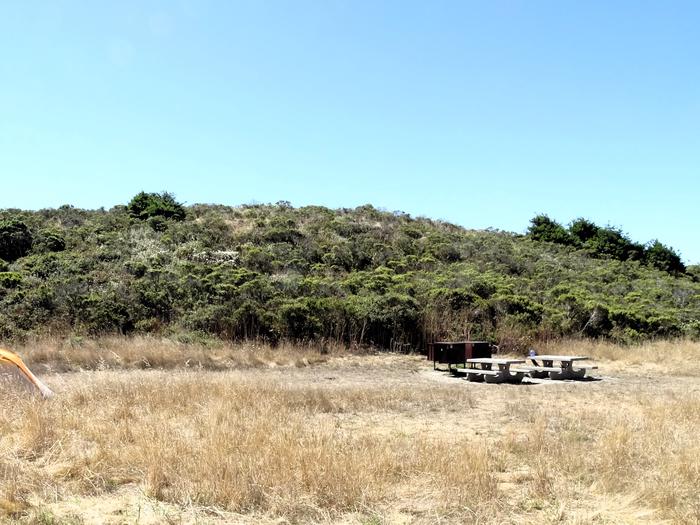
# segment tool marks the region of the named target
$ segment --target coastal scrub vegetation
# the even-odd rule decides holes
[[[695,266],[686,268],[674,251],[657,241],[644,245],[633,243],[617,229],[598,226],[582,218],[565,228],[543,215],[535,217],[526,236],[494,230],[468,230],[445,222],[378,210],[371,205],[334,210],[318,206],[293,207],[288,203],[229,206],[198,204],[184,207],[171,193],[139,193],[126,206],[86,211],[69,205],[36,211],[0,210],[0,340],[19,340],[38,335],[157,334],[184,340],[222,339],[231,341],[257,339],[273,345],[283,341],[314,341],[348,345],[370,345],[397,350],[415,349],[436,338],[467,337],[497,341],[517,351],[536,340],[582,336],[628,342],[660,337],[700,337],[700,273]]]
[[[535,240],[546,241],[586,250],[591,256],[601,258],[610,258],[622,261],[639,261],[644,264],[674,275],[685,274],[687,270],[680,257],[674,250],[655,239],[644,245],[633,241],[618,228],[610,227],[601,227],[586,219],[581,218],[574,220],[567,229],[546,215],[537,215],[531,220],[531,224],[528,230],[529,236]]]

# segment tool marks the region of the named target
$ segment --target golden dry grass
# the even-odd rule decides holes
[[[321,353],[318,346],[301,346],[284,343],[274,347],[266,344],[253,342],[232,344],[221,342],[212,345],[181,343],[170,339],[145,336],[125,337],[112,336],[95,339],[72,338],[68,339],[42,339],[28,342],[14,350],[23,356],[27,362],[53,372],[61,372],[81,370],[197,368],[211,370],[221,370],[235,368],[269,367],[279,365],[305,366],[327,360],[328,354],[337,354],[345,351],[337,345],[325,344]]]
[[[700,444],[697,439],[697,429],[700,422],[700,396],[696,391],[686,397],[675,395],[659,399],[657,395],[646,393],[630,394],[627,402],[613,406],[577,410],[575,414],[562,413],[562,405],[538,409],[526,425],[521,425],[517,433],[512,433],[502,442],[508,452],[528,466],[528,474],[520,479],[528,482],[530,497],[559,501],[574,500],[578,498],[624,496],[632,505],[654,510],[652,523],[666,519],[676,523],[700,523],[700,498],[697,488],[700,484]],[[636,522],[627,515],[621,523]],[[592,509],[604,515],[607,508]]]
[[[147,496],[183,505],[213,506],[236,512],[261,512],[298,519],[315,519],[381,503],[400,485],[416,483],[431,491],[456,484],[460,489],[442,500],[481,503],[496,494],[492,469],[493,458],[484,445],[474,448],[465,443],[425,442],[405,436],[388,440],[382,436],[342,431],[328,414],[373,410],[399,410],[413,399],[408,389],[392,394],[380,388],[326,392],[313,388],[282,388],[263,379],[197,372],[85,374],[53,403],[15,397],[2,413],[0,424],[6,458],[2,497],[7,509],[26,509],[33,494],[97,494],[128,483],[143,483]],[[465,449],[456,457],[449,452],[451,446]],[[434,397],[429,403],[448,402]],[[459,482],[467,477],[470,485]]]
[[[700,361],[700,342],[696,342],[684,340],[665,340],[649,342],[630,346],[617,345],[602,341],[590,340],[563,340],[537,346],[538,353],[544,354],[585,355],[605,364],[608,369],[621,370],[628,370],[638,367],[645,373],[691,376],[700,377],[700,367],[694,365]]]
[[[687,342],[635,348],[577,342],[568,342],[556,352],[592,354],[600,358],[602,381],[550,383],[532,386],[471,384],[433,371],[419,356],[320,354],[312,349],[299,349],[300,362],[293,348],[261,349],[264,358],[248,356],[246,347],[216,349],[227,370],[183,366],[187,345],[144,350],[149,341],[112,339],[84,344],[94,356],[108,349],[118,355],[105,367],[95,366],[91,357],[80,371],[43,376],[58,395],[47,403],[5,386],[0,420],[0,515],[24,523],[197,523],[320,522],[365,523],[700,523],[700,446],[700,383],[684,356],[697,356],[699,345]],[[137,370],[135,356],[143,349],[149,356],[168,355],[167,370]],[[637,355],[657,355],[662,350],[671,362],[663,376]],[[27,360],[56,368],[46,350],[38,349]],[[71,353],[59,359],[75,371],[77,359]],[[207,349],[192,347],[194,356]]]

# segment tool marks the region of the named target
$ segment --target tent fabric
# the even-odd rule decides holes
[[[50,388],[37,378],[29,369],[18,355],[8,350],[0,348],[0,364],[9,365],[14,365],[25,379],[31,383],[35,387],[36,387],[44,398],[49,398],[54,395]]]

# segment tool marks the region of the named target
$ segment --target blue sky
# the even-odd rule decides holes
[[[564,224],[580,216],[622,228],[637,242],[656,238],[678,250],[686,262],[700,262],[698,198],[700,194],[700,4],[696,2],[608,1],[343,1],[228,1],[198,0],[91,2],[25,0],[0,2],[0,208],[52,208],[66,203],[93,209],[127,202],[137,191],[172,191],[181,201],[232,204],[286,200],[297,206],[313,204],[347,208],[372,202],[377,207],[447,220],[472,228],[493,227],[522,233],[535,213],[544,212]]]

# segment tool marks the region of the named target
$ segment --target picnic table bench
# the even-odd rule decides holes
[[[465,374],[467,380],[476,382],[485,381],[488,383],[500,383],[505,382],[520,383],[524,376],[524,371],[517,371],[511,372],[510,366],[514,364],[521,364],[527,361],[520,359],[490,358],[474,358],[465,360],[468,367],[453,369],[453,372],[457,374]]]
[[[548,376],[552,379],[579,379],[583,378],[588,370],[598,368],[594,365],[574,365],[574,362],[591,359],[586,356],[539,355],[527,357],[534,365],[521,367],[517,370],[527,373],[534,378],[543,378]],[[542,361],[542,366],[537,362]],[[560,364],[555,366],[555,362]]]

